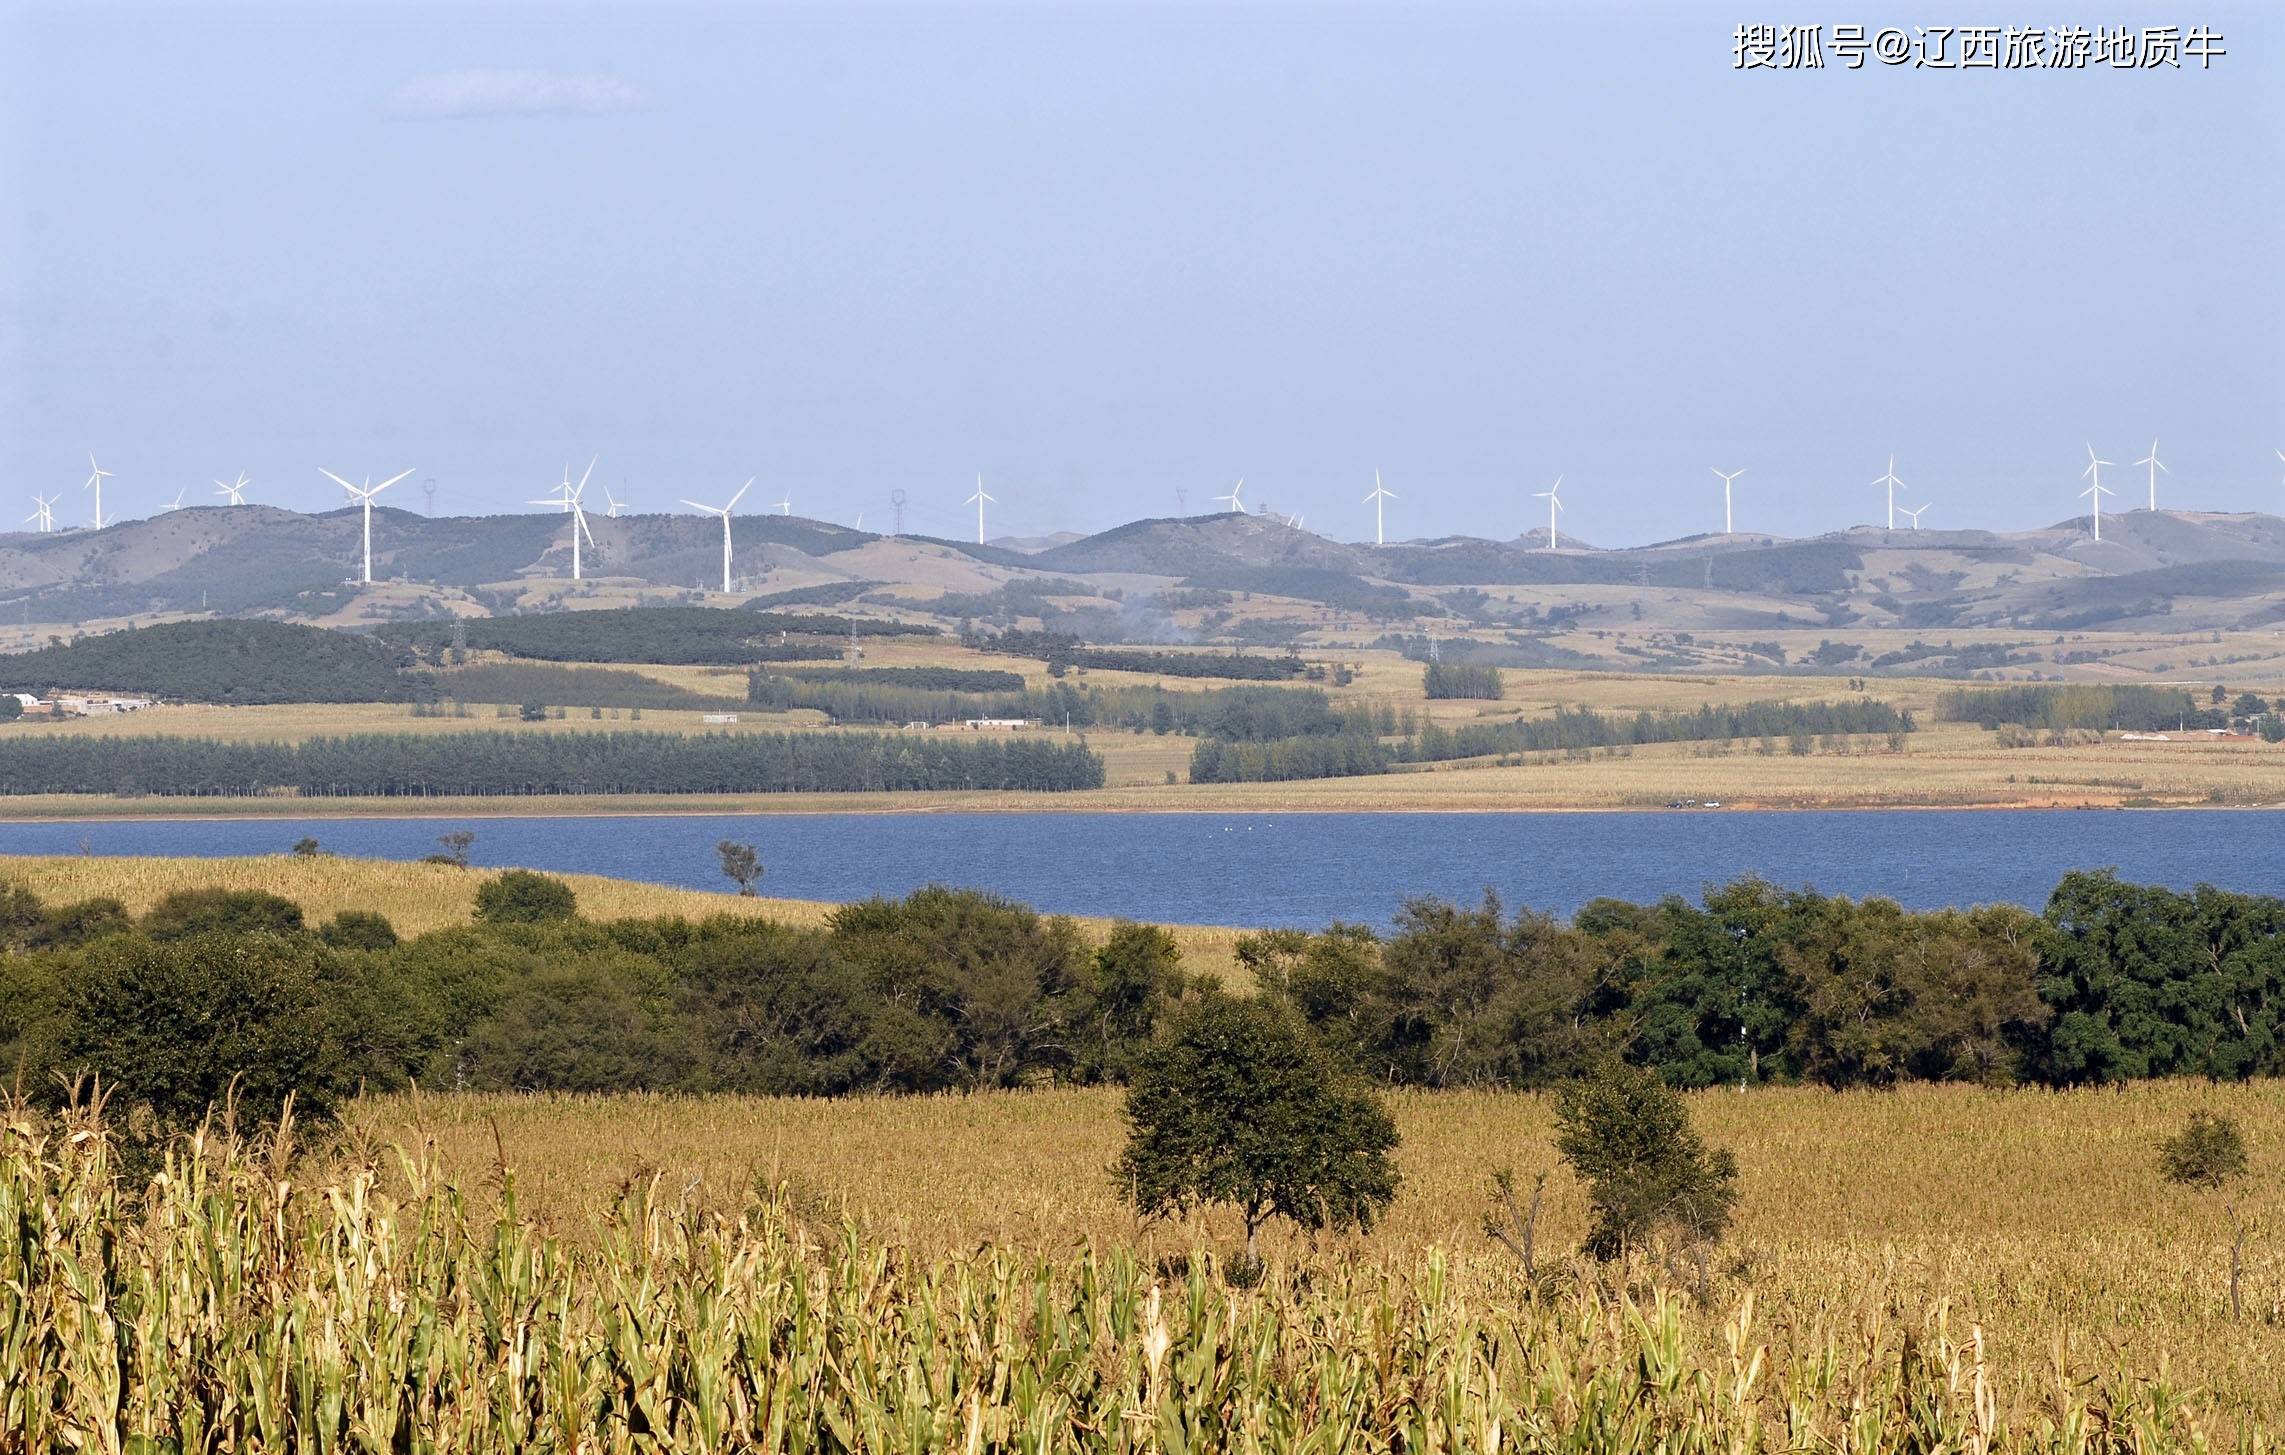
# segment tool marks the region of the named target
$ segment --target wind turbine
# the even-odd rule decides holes
[[[243,493],[249,483],[242,470],[234,483],[227,483],[216,479],[217,494],[227,496],[227,505],[236,506],[245,504]]]
[[[1376,545],[1385,544],[1384,525],[1384,503],[1386,499],[1397,498],[1393,492],[1385,491],[1380,472],[1376,467],[1374,490],[1365,497],[1365,502],[1375,504],[1376,532]],[[1230,498],[1235,509],[1235,490]]]
[[[606,497],[607,506],[606,517],[612,519],[616,519],[624,504],[617,501],[606,486],[604,493]]]
[[[1734,480],[1747,471],[1743,469],[1726,473],[1710,467],[1710,471],[1723,480],[1725,489],[1724,494],[1725,534],[1734,533],[1732,506],[1732,487]]]
[[[1242,511],[1241,496],[1244,477],[1240,477],[1234,486],[1231,492],[1225,495],[1213,497],[1216,502],[1228,502],[1230,511],[1234,513]]]
[[[36,509],[34,514],[26,519],[26,523],[37,523],[38,529],[41,533],[50,533],[53,527],[52,507],[60,497],[45,497],[35,492]]]
[[[1557,534],[1557,516],[1562,507],[1559,497],[1560,482],[1563,477],[1559,475],[1548,492],[1534,492],[1534,498],[1546,498],[1549,502],[1549,525],[1548,542],[1545,549],[1552,551],[1556,548]]]
[[[184,493],[183,489],[178,489],[176,496],[163,508],[161,513],[168,513],[182,508],[182,498]]]
[[[1887,529],[1893,531],[1895,527],[1896,506],[1893,500],[1896,489],[1904,487],[1904,482],[1894,475],[1894,455],[1889,458],[1887,473],[1870,483],[1883,484],[1887,487]]]
[[[963,504],[974,504],[977,509],[977,542],[980,546],[985,543],[985,512],[984,507],[986,502],[996,503],[996,498],[988,495],[984,489],[982,478],[980,472],[977,477],[977,491]]]
[[[107,523],[103,515],[101,503],[101,487],[103,479],[110,477],[114,473],[100,470],[91,451],[90,456],[91,474],[83,484],[83,488],[92,488],[94,493],[93,500],[93,526],[97,529],[103,528]]]
[[[530,504],[551,504],[560,501],[573,517],[572,545],[573,549],[572,578],[575,582],[582,579],[581,536],[585,535],[588,543],[593,544],[594,540],[581,507],[581,499],[596,462],[593,458],[576,487],[569,481],[567,469],[558,497],[526,502]]]
[[[777,505],[781,515],[790,515],[790,492],[789,490]]]
[[[1911,522],[1911,529],[1916,530],[1920,529],[1919,520],[1921,515],[1930,507],[1929,503],[1925,503],[1916,509],[1906,509],[1900,512],[1906,516]]]
[[[2149,466],[2149,509],[2154,512],[2157,510],[2155,489],[2155,475],[2161,471],[2171,472],[2158,458],[2157,453],[2158,440],[2154,438],[2148,456],[2133,463],[2137,466]]]
[[[362,506],[362,532],[363,540],[361,584],[371,584],[371,517],[373,497],[415,472],[409,469],[377,485],[357,486],[321,467],[321,472],[340,486]]]
[[[2101,539],[2100,526],[2101,522],[2100,501],[2102,495],[2115,493],[2100,485],[2099,470],[2102,465],[2116,463],[2102,460],[2096,457],[2090,443],[2087,447],[2090,465],[2082,473],[2082,478],[2092,477],[2092,483],[2088,490],[2079,493],[2092,498],[2093,504],[2093,539],[2098,543]]]
[[[683,503],[700,512],[719,515],[723,526],[723,594],[731,594],[732,551],[731,514],[735,506],[755,481],[751,476],[723,507],[715,507],[684,499]]]

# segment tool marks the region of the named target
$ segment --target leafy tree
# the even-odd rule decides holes
[[[1257,1234],[1268,1217],[1281,1216],[1308,1230],[1370,1225],[1393,1197],[1399,1180],[1390,1155],[1399,1140],[1393,1123],[1373,1092],[1345,1078],[1290,1014],[1271,1002],[1212,994],[1176,1014],[1162,1039],[1141,1057],[1124,1106],[1130,1137],[1115,1169],[1139,1211],[1149,1217],[1210,1204],[1232,1205],[1244,1220],[1246,1263],[1258,1267]]]
[[[303,913],[296,903],[266,891],[199,888],[169,892],[144,917],[140,928],[152,940],[164,941],[204,934],[299,934],[304,928]]]
[[[321,941],[333,948],[374,951],[393,949],[401,940],[391,921],[379,913],[356,910],[342,910],[318,930]]]
[[[1162,1015],[1184,986],[1179,947],[1171,934],[1157,926],[1119,920],[1091,959],[1091,997],[1075,1039],[1080,1042],[1077,1069],[1083,1079],[1126,1079],[1136,1053],[1150,1040]]]
[[[2249,1167],[2244,1137],[2234,1118],[2197,1110],[2179,1132],[2160,1143],[2160,1169],[2167,1182],[2205,1192],[2221,1192],[2243,1179]],[[2242,1251],[2246,1233],[2232,1198],[2223,1204],[2232,1230],[2229,1267],[2229,1293],[2233,1320],[2242,1319],[2241,1291]]]
[[[30,943],[30,947],[62,949],[86,945],[108,936],[126,933],[134,926],[123,904],[115,898],[104,896],[57,907],[48,913],[46,920]]]
[[[474,915],[477,922],[495,924],[537,924],[572,919],[576,912],[576,895],[569,885],[559,879],[522,869],[510,869],[485,882],[477,891]]]
[[[671,1088],[684,1076],[688,1047],[671,1015],[671,999],[655,965],[630,956],[593,953],[556,959],[509,989],[495,1013],[472,1029],[464,1050],[464,1075],[472,1088],[519,1091],[614,1092]]]
[[[457,830],[440,835],[438,841],[442,848],[442,858],[459,868],[468,868],[470,851],[477,837],[473,831]]]
[[[740,897],[753,897],[756,893],[756,885],[766,872],[753,845],[724,840],[716,845],[721,873],[737,884]]]
[[[301,857],[316,857],[322,853],[321,845],[314,836],[303,836],[292,845],[292,854]]]
[[[22,716],[23,705],[14,693],[0,693],[0,722],[16,720]]]
[[[147,1108],[162,1128],[179,1128],[193,1123],[230,1094],[242,1116],[261,1123],[276,1119],[289,1092],[306,1111],[323,1116],[347,1086],[343,1056],[330,1030],[321,987],[321,949],[307,939],[231,932],[202,934],[162,944],[139,936],[112,936],[91,947],[64,980],[59,1057],[61,1070],[96,1075],[129,1103]]]
[[[546,705],[536,701],[526,701],[521,705],[518,716],[522,722],[541,722],[547,720],[549,714]]]
[[[727,933],[713,933],[664,953],[679,975],[698,1059],[697,1081],[705,1090],[768,1095],[839,1095],[879,1085],[887,1049],[878,1038],[881,1006],[857,968],[838,955],[829,935],[746,920]]]
[[[1587,1185],[1594,1222],[1584,1248],[1598,1260],[1609,1261],[1646,1246],[1662,1231],[1672,1232],[1693,1248],[1718,1239],[1731,1219],[1737,1194],[1735,1158],[1727,1149],[1709,1149],[1690,1124],[1681,1096],[1650,1071],[1611,1059],[1588,1076],[1563,1087],[1557,1098],[1558,1150]]]
[[[29,888],[13,881],[0,881],[0,949],[23,950],[39,940],[48,922],[49,913],[43,901]]]

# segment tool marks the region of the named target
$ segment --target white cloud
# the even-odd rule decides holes
[[[617,77],[599,74],[574,75],[525,70],[471,69],[419,77],[405,84],[390,98],[389,109],[394,116],[417,119],[556,114],[606,114],[640,108],[648,99],[644,91]]]

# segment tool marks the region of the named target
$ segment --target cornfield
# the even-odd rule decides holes
[[[1153,1263],[1121,1243],[1030,1253],[990,1244],[925,1257],[818,1215],[765,1185],[728,1210],[706,1210],[657,1177],[633,1179],[597,1213],[590,1236],[566,1240],[523,1215],[504,1157],[478,1205],[421,1152],[353,1144],[313,1186],[298,1185],[288,1135],[255,1144],[210,1130],[172,1143],[148,1179],[124,1176],[114,1138],[92,1114],[45,1124],[11,1110],[0,1144],[0,1452],[541,1451],[1659,1451],[2067,1451],[2200,1448],[2217,1436],[2209,1418],[2154,1358],[2089,1375],[2058,1367],[2039,1407],[2003,1415],[1986,1376],[1983,1333],[1938,1302],[1904,1325],[1764,1333],[1750,1289],[1727,1308],[1689,1315],[1685,1293],[1577,1272],[1540,1288],[1429,1246],[1400,1259],[1322,1257],[1274,1264],[1255,1286],[1235,1287],[1209,1252]],[[2230,1436],[2241,1449],[2270,1448],[2250,1427]]]

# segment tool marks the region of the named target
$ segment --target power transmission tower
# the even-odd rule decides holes
[[[903,517],[907,494],[903,488],[892,489],[891,500],[893,511],[893,534],[901,537],[903,530]]]
[[[437,483],[434,477],[427,477],[423,482],[422,488],[425,496],[425,513],[428,518],[433,518],[435,499],[437,491]]]

